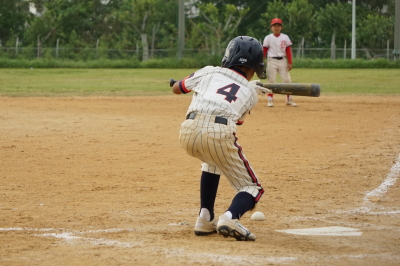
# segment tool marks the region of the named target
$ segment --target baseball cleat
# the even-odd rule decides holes
[[[225,237],[233,237],[238,241],[255,241],[256,237],[254,234],[253,234],[246,228],[240,223],[238,219],[230,219],[224,215],[223,215],[218,218],[220,219],[219,220],[217,226],[217,232]]]
[[[297,107],[297,104],[295,102],[291,101],[286,101],[286,105],[290,106]]]
[[[198,217],[195,226],[194,231],[197,236],[210,235],[208,234],[216,233],[217,219],[215,218],[210,222],[208,222],[205,218],[201,217]]]

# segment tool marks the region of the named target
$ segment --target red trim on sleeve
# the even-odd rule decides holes
[[[264,57],[265,58],[268,52],[268,48],[267,47],[263,47]]]
[[[185,80],[188,78],[186,78],[180,81],[179,82],[179,87],[182,93],[186,94],[187,93],[191,92],[191,90],[188,90],[185,85]]]
[[[286,54],[288,61],[289,64],[292,64],[292,55],[291,46],[287,46],[285,52],[286,50]]]

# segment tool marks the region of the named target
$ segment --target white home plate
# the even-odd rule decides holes
[[[302,235],[318,235],[339,236],[359,236],[363,233],[358,229],[343,227],[337,227],[336,226],[332,227],[310,228],[302,229],[278,230],[275,231],[282,232],[291,234]]]

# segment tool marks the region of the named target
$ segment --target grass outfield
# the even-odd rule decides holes
[[[23,97],[58,97],[81,96],[127,96],[150,95],[164,95],[171,94],[169,83],[170,78],[180,79],[192,73],[196,69],[0,69],[0,96]],[[294,68],[291,72],[292,82],[297,83],[315,83],[321,85],[321,94],[327,95],[332,94],[358,94],[391,95],[400,94],[400,69],[298,69]]]

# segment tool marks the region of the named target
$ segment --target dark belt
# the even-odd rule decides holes
[[[273,59],[282,60],[284,58],[282,57],[272,57]]]
[[[228,121],[226,118],[217,116],[215,118],[215,123],[223,124],[227,125]],[[197,113],[191,113],[187,115],[186,119],[194,119],[196,117]]]

